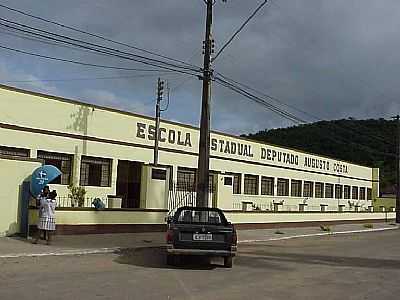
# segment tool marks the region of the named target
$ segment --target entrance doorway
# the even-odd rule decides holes
[[[122,197],[122,208],[140,208],[140,199],[141,179],[142,163],[130,161],[118,160],[116,192],[117,196]]]

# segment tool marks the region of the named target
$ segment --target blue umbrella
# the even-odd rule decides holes
[[[62,174],[60,170],[56,167],[52,165],[44,165],[44,166],[37,168],[32,174],[31,180],[30,189],[32,195],[35,196],[39,195],[44,187]]]

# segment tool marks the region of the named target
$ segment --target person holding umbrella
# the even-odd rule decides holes
[[[42,216],[43,207],[41,207],[41,201],[47,199],[48,196],[50,192],[50,190],[49,186],[45,185],[41,193],[36,197],[36,207],[38,207],[38,215],[39,221]],[[40,238],[40,231],[38,226],[37,231],[37,237]],[[44,232],[43,235],[43,239],[46,239],[46,232]],[[37,244],[37,241],[36,242]]]
[[[37,205],[39,208],[39,214],[38,233],[33,243],[37,243],[40,237],[41,230],[45,234],[44,238],[49,242],[49,237],[45,236],[53,230],[51,228],[55,227],[54,217],[55,201],[56,193],[54,190],[50,198],[50,190],[48,184],[50,183],[63,173],[56,167],[52,165],[44,165],[37,168],[33,171],[31,178],[30,188],[30,192],[37,200]],[[47,199],[54,200],[49,203]],[[44,225],[47,221],[50,225]],[[54,226],[51,224],[54,223]],[[51,242],[51,236],[50,239]]]
[[[41,211],[41,215],[39,219],[38,228],[38,233],[37,238],[33,242],[35,245],[38,241],[40,236],[40,232],[43,232],[49,246],[52,240],[52,235],[56,228],[55,219],[56,200],[57,194],[55,190],[50,192],[46,198],[42,197],[40,200],[40,205],[39,210]]]

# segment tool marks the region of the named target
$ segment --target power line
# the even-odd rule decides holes
[[[308,116],[317,121],[323,121],[323,119],[313,114],[309,113],[294,106],[286,103],[276,97],[267,94],[263,92],[257,90],[247,85],[234,80],[220,73],[216,73],[225,79],[250,90],[258,94],[268,98],[278,103],[288,107],[304,114]],[[346,129],[351,132],[363,136],[367,137],[370,139],[378,140],[387,144],[391,145],[393,143],[383,138],[383,137],[367,135],[355,129],[345,125],[340,125],[334,124],[337,128]]]
[[[216,74],[220,76],[226,80],[234,83],[252,91],[260,95],[268,98],[280,104],[295,110],[305,115],[310,116],[318,120],[318,118],[310,114],[309,113],[294,106],[286,103],[276,97],[275,97],[264,92],[262,92],[251,87],[250,86],[243,83],[237,81],[222,74],[218,72]]]
[[[137,58],[146,60],[167,65],[173,67],[186,69],[196,71],[200,68],[195,69],[181,66],[156,59],[149,58],[144,56],[135,54],[117,49],[101,45],[93,43],[78,39],[72,38],[68,36],[59,34],[49,31],[40,29],[24,24],[17,22],[11,21],[4,18],[0,18],[1,21],[5,22],[25,28],[36,31],[53,36],[71,41],[76,42],[82,43],[87,45],[105,49],[111,51],[123,54],[132,56]],[[50,37],[35,33],[31,31],[26,31],[15,27],[10,25],[0,24],[3,26],[27,33],[40,36],[49,39]],[[51,39],[59,41],[63,43],[67,43],[66,41],[54,38]]]
[[[184,73],[192,75],[189,71],[198,72],[201,70],[190,69],[183,67],[168,63],[157,60],[151,59],[141,56],[111,48],[96,44],[91,43],[84,41],[79,40],[62,35],[57,34],[47,31],[35,28],[30,26],[0,18],[0,20],[5,21],[9,23],[16,24],[21,27],[32,29],[42,33],[37,33],[32,31],[23,29],[10,25],[0,23],[0,25],[9,28],[43,38],[48,39],[52,41],[56,41],[67,44],[76,46],[80,48],[87,49],[107,55],[115,56],[116,57],[129,60],[156,67],[172,71]],[[61,39],[50,36],[44,34],[49,34],[54,36],[61,37]],[[181,69],[179,68],[187,69],[188,71],[178,70],[176,68]],[[127,55],[135,57],[135,58],[125,56],[123,55]],[[74,42],[62,40],[64,39],[70,40]],[[89,45],[90,46],[85,46],[78,43]],[[164,64],[168,66],[165,66],[159,64]],[[117,52],[118,54],[112,53]],[[93,48],[93,46],[97,48]]]
[[[244,28],[255,16],[258,12],[259,11],[267,4],[268,0],[264,0],[256,9],[246,20],[234,33],[231,37],[223,46],[218,52],[212,60],[212,62],[216,60],[218,57],[225,49]]]
[[[270,110],[274,112],[295,123],[308,123],[289,113],[288,112],[274,106],[263,99],[255,96],[236,85],[234,85],[217,77],[215,80],[218,83],[246,97],[247,98],[267,107]],[[371,148],[362,144],[351,141],[347,141],[341,136],[335,139],[330,136],[326,136],[326,138],[331,140],[335,142],[339,139],[343,141],[343,143],[350,143],[356,145],[361,148],[371,153],[379,154],[384,156],[393,157],[395,154],[382,152]],[[344,129],[334,123],[330,125],[332,125],[335,127]]]
[[[299,118],[291,113],[284,110],[257,96],[243,89],[238,86],[228,82],[218,77],[216,79],[215,77],[215,82],[235,92],[240,94],[253,101],[264,106],[270,110],[291,121],[297,124],[306,123],[308,123],[306,121]]]
[[[142,75],[122,76],[101,77],[72,78],[58,79],[45,79],[25,80],[11,80],[1,81],[4,83],[20,83],[39,82],[61,82],[78,81],[82,81],[103,80],[110,80],[127,79],[136,78],[153,77],[157,77],[161,75],[159,74],[144,74]]]
[[[76,50],[90,52],[90,50],[86,50],[77,48],[75,47],[62,44],[54,42],[51,42],[41,38],[37,37],[30,37],[25,34],[21,33],[17,33],[10,29],[6,28],[2,30],[1,29],[0,34],[16,37],[27,40],[37,42],[54,46],[66,48]]]
[[[123,46],[143,52],[149,54],[166,59],[173,61],[178,62],[185,65],[197,68],[197,66],[190,64],[180,60],[176,59],[141,48],[125,43],[121,42],[96,34],[63,24],[59,22],[54,21],[28,13],[18,9],[7,6],[3,4],[0,4],[0,8],[1,7],[14,12],[48,23],[55,25],[77,32],[103,40],[109,42]]]
[[[55,57],[39,54],[18,49],[8,47],[0,44],[0,48],[15,52],[22,54],[38,57],[45,59],[53,60],[63,62],[81,65],[100,68],[113,69],[121,70],[134,71],[158,72],[160,72],[160,70],[150,69],[145,69],[129,68],[114,66],[95,64],[87,63],[79,61],[66,59]]]

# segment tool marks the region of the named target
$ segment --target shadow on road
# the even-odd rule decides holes
[[[266,250],[258,250],[254,251],[249,251],[241,252],[242,259],[251,258],[252,261],[267,260],[270,262],[284,262],[293,263],[312,264],[332,266],[347,267],[374,268],[379,269],[400,269],[400,261],[398,260],[387,259],[354,257],[332,256],[313,254],[290,253],[278,252],[274,252]]]
[[[115,262],[122,264],[132,265],[149,268],[170,269],[174,269],[209,270],[214,269],[221,266],[211,263],[209,259],[205,257],[195,257],[197,256],[189,257],[191,256],[182,257],[182,260],[180,264],[176,266],[171,266],[166,264],[166,251],[164,247],[140,247],[142,248],[129,249],[121,250],[118,257],[115,260]]]
[[[121,264],[133,265],[147,268],[170,269],[206,270],[212,270],[218,268],[224,268],[222,258],[210,258],[198,256],[186,256],[181,258],[183,258],[180,264],[176,266],[171,266],[166,264],[166,252],[165,247],[143,247],[139,248],[121,250],[118,256],[114,261]],[[248,268],[253,268],[273,270],[286,271],[291,269],[283,266],[263,257],[238,256],[234,258],[234,265],[241,266]]]

